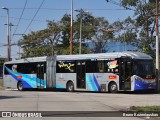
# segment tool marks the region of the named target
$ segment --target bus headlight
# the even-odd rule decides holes
[[[135,80],[142,82],[149,83],[155,83],[155,79],[144,79],[140,77],[136,76],[135,75]]]
[[[141,78],[137,76],[135,76],[135,80],[136,80],[144,82],[144,79]]]

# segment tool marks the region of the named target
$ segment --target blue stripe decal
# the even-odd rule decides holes
[[[44,87],[45,89],[46,87],[46,80],[40,80],[40,79],[35,77],[31,77],[30,75],[23,74],[18,72],[14,72],[8,68],[6,67],[5,66],[6,69],[9,73],[16,81],[20,81],[21,80],[22,81],[24,86],[22,87],[27,88],[37,88],[37,85],[40,85]],[[22,78],[18,78],[18,76],[22,76]]]
[[[100,87],[94,74],[93,75],[93,79],[98,90],[99,91],[101,91],[101,88]]]
[[[95,84],[93,79],[94,79],[92,75],[90,75],[90,82],[92,86],[94,89],[94,91],[98,91],[98,90]]]
[[[96,88],[92,81],[92,76],[90,75],[86,75],[86,81],[88,88],[89,86],[90,91],[96,91]]]
[[[56,84],[56,88],[64,88],[64,87],[58,84]]]
[[[143,82],[139,80],[135,80],[134,89],[134,90],[138,90],[151,89],[156,89],[156,82],[152,83],[148,83],[144,81]]]
[[[33,87],[22,79],[17,77],[17,76],[21,75],[21,74],[17,72],[13,72],[13,71],[6,67],[5,66],[6,69],[13,78],[18,82],[18,81],[22,81],[24,86],[23,86],[25,89],[25,86],[28,86],[28,88],[33,88]]]

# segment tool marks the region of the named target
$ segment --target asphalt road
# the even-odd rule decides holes
[[[66,92],[44,91],[25,91],[21,92],[16,90],[1,90],[0,93],[0,111],[87,111],[90,112],[91,110],[94,117],[72,117],[51,117],[33,118],[31,119],[40,120],[49,120],[53,119],[64,120],[76,120],[74,119],[81,120],[92,120],[90,119],[98,120],[96,119],[104,120],[108,119],[113,120],[119,119],[124,120],[140,120],[145,118],[129,117],[124,117],[120,118],[116,117],[116,114],[110,117],[95,117],[94,115],[94,111],[127,111],[130,106],[137,106],[156,105],[160,105],[160,95],[158,94],[126,94],[122,93],[114,94],[104,93],[76,92],[70,93]],[[7,119],[5,120],[12,119],[17,120],[22,118],[0,118],[1,119]],[[30,118],[23,118],[24,120]]]

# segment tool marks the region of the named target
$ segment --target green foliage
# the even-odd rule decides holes
[[[4,89],[3,85],[3,81],[4,80],[0,79],[0,90],[3,90]]]
[[[137,31],[138,31],[136,27],[135,26],[135,21],[133,20],[129,17],[124,20],[122,21],[116,21],[113,23],[113,27],[118,29],[116,30],[118,31],[114,31],[118,34],[117,35],[115,40],[129,43],[130,42],[136,42],[137,38]]]
[[[140,49],[143,52],[147,53],[151,55],[153,55],[154,51],[152,47],[153,46],[155,45],[155,40],[153,34],[154,36],[155,30],[155,15],[154,17],[156,5],[155,4],[155,0],[154,2],[151,0],[122,0],[121,2],[122,6],[128,9],[130,9],[134,10],[134,17],[133,21],[131,18],[130,20],[128,19],[132,25],[130,25],[135,27],[135,29],[134,31],[130,31],[130,28],[125,32],[126,36],[126,40],[124,41],[133,41],[134,38],[136,43],[136,44]],[[124,36],[123,33],[120,37],[121,38],[125,37]],[[126,24],[125,20],[122,24]]]
[[[23,37],[19,42],[19,44],[23,49],[22,57],[24,58],[28,57],[45,56],[50,56],[55,54],[53,53],[62,54],[70,54],[70,48],[69,50],[70,40],[70,16],[69,14],[65,14],[59,22],[48,20],[47,23],[47,28],[42,30],[36,31],[24,36]],[[73,35],[73,54],[79,54],[79,50],[80,28],[80,19],[82,19],[82,44],[87,41],[93,42],[93,43],[95,47],[94,49],[99,50],[96,52],[102,52],[107,42],[112,38],[113,38],[113,33],[104,31],[104,30],[109,28],[111,27],[108,21],[106,20],[102,17],[95,17],[88,13],[84,13],[80,18],[80,14],[77,15],[77,17],[74,22]],[[86,46],[82,45],[82,54],[92,53],[91,52],[91,50]]]
[[[112,27],[107,20],[106,20],[102,17],[98,17],[94,19],[94,24],[92,25],[94,29],[94,34],[91,39],[91,40],[95,47],[96,52],[101,53],[102,53],[104,48],[105,48],[107,43],[111,41],[109,40],[112,40],[114,35],[113,32],[106,31]]]
[[[69,46],[70,42],[69,39],[70,41],[70,22],[71,16],[69,14],[65,14],[62,18],[60,22],[62,26],[62,45],[65,46]]]
[[[103,52],[102,49],[107,49],[107,43],[111,41],[111,40],[115,40],[124,42],[129,43],[134,43],[141,51],[149,54],[153,57],[154,53],[153,48],[155,45],[154,32],[155,34],[155,16],[153,16],[155,13],[155,3],[151,0],[121,0],[122,6],[127,9],[134,10],[134,20],[130,16],[122,21],[119,20],[114,22],[112,25],[103,17],[95,17],[89,13],[77,14],[73,24],[73,54],[78,54],[79,52],[80,27],[80,22],[82,18],[82,43],[91,42],[94,46],[94,51],[99,52]],[[71,16],[69,14],[65,14],[59,22],[53,21],[47,21],[47,28],[43,30],[32,32],[29,34],[24,36],[19,42],[19,44],[23,49],[22,57],[44,56],[48,56],[52,55],[56,52],[59,54],[69,54],[70,36],[70,20]],[[82,46],[82,53],[90,53],[91,50],[85,46]],[[118,29],[115,31],[105,31],[108,29],[113,29]]]
[[[83,13],[82,18],[80,16],[80,12],[77,16],[77,17],[74,23],[74,38],[75,42],[78,41],[79,41],[80,35],[80,20],[81,18],[82,20],[82,41],[91,40],[91,39],[95,32],[94,29],[93,25],[95,21],[94,22],[95,17],[88,13],[89,14],[84,14]]]
[[[159,112],[160,110],[160,106],[133,106],[129,108],[132,110],[134,110],[138,112],[150,112],[153,111],[151,112],[155,111]]]
[[[139,0],[122,0],[122,6],[123,6],[127,8],[129,6],[136,6]]]
[[[70,53],[70,51],[69,46],[64,48],[63,47],[59,47],[57,50],[58,54],[69,55]],[[73,47],[73,54],[79,54],[79,44],[74,44]],[[84,46],[82,46],[81,53],[84,54],[91,53],[90,49]]]
[[[59,42],[60,34],[60,26],[59,28],[58,23],[53,22],[49,21],[48,24],[49,28],[42,30],[34,32],[31,32],[30,34],[23,36],[23,39],[19,41],[19,46],[20,44],[23,49],[22,57],[24,58],[27,57],[46,56],[47,54],[47,56],[55,54],[54,53],[53,46]]]

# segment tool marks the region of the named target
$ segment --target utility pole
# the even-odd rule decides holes
[[[73,0],[71,0],[71,19],[70,32],[70,55],[72,55],[73,49]]]
[[[126,51],[126,33],[124,29],[124,51]]]
[[[82,9],[78,10],[76,10],[74,11],[79,12],[80,16],[80,31],[79,44],[79,54],[81,54],[82,49],[81,51],[82,46],[81,48],[82,44],[82,18],[85,13],[88,13],[88,11],[85,11]]]
[[[82,40],[82,19],[84,12],[84,10],[82,9],[78,10],[74,10],[77,12],[79,12],[80,16],[80,31],[79,44],[79,54],[81,54],[81,48],[82,44],[81,46]]]
[[[10,56],[11,54],[11,29],[13,26],[17,26],[18,25],[13,25],[10,21],[9,26],[9,35],[10,41],[9,39],[10,43]],[[3,25],[7,25],[9,24],[5,24]]]
[[[81,54],[82,49],[81,45],[82,47],[82,12],[80,12],[80,36],[79,49],[79,54]]]
[[[159,30],[158,26],[159,28],[158,21],[158,16],[159,4],[159,0],[156,0],[156,74],[157,86],[157,90],[160,90],[160,86],[159,77],[159,39],[158,41],[159,34]]]
[[[1,8],[7,11],[7,34],[8,48],[8,56],[7,54],[8,58],[8,61],[10,61],[10,52],[11,54],[10,46],[11,48],[10,43],[10,39],[9,34],[10,36],[9,29],[9,9],[5,7],[3,7]]]

